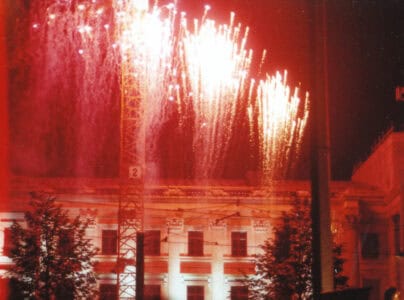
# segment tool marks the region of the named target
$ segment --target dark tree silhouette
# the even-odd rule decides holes
[[[311,266],[312,262],[311,233],[311,220],[308,200],[296,200],[291,211],[283,212],[279,226],[274,228],[274,236],[266,241],[261,247],[263,251],[262,254],[257,255],[255,260],[256,266],[256,274],[250,277],[245,281],[249,288],[249,298],[254,300],[285,299],[304,299],[312,299],[312,281]],[[334,257],[334,283],[336,288],[346,287],[347,277],[342,275],[344,261],[341,257],[342,251],[342,245],[334,245],[333,253]]]
[[[11,258],[15,264],[9,275],[13,278],[14,286],[18,288],[18,292],[25,299],[93,299],[95,294],[95,287],[96,281],[92,258],[97,250],[92,246],[91,242],[85,235],[86,228],[91,224],[91,219],[82,220],[79,216],[73,219],[69,218],[67,211],[55,203],[55,198],[45,194],[31,193],[30,209],[24,213],[25,225],[14,221],[11,229],[12,239]]]

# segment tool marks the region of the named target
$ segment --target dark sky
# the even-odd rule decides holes
[[[397,117],[398,105],[395,101],[395,86],[404,84],[404,2],[397,0],[327,0],[328,45],[329,97],[330,132],[332,175],[334,179],[349,179],[354,165],[366,158],[372,146],[388,127],[394,119],[404,119],[401,106],[401,115]],[[234,10],[243,24],[247,24],[251,27],[250,40],[254,49],[266,48],[269,53],[266,67],[269,71],[289,69],[290,85],[301,83],[302,89],[308,89],[312,70],[310,63],[309,33],[311,4],[315,1],[299,0],[289,1],[243,0],[223,1],[217,0],[208,2],[212,7],[211,12]],[[205,1],[187,1],[188,5],[195,7],[191,2],[202,7]],[[308,169],[308,165],[302,162],[301,169]],[[303,157],[307,158],[307,143]],[[223,18],[227,16],[218,14]]]
[[[397,122],[399,118],[403,118],[401,105],[401,116],[397,116],[398,106],[395,102],[394,88],[399,84],[403,85],[404,76],[400,73],[404,70],[403,59],[403,35],[404,25],[402,16],[403,10],[403,1],[352,1],[348,4],[342,4],[347,1],[333,1],[329,15],[329,38],[330,114],[332,161],[333,173],[336,178],[349,176],[353,165],[359,161],[365,159],[372,146],[393,121]]]
[[[334,179],[349,179],[354,164],[366,157],[372,145],[389,126],[397,111],[397,104],[394,100],[394,88],[401,82],[404,86],[403,41],[403,0],[333,0],[328,2],[328,47],[330,127],[332,175]],[[119,108],[115,104],[111,109],[98,110],[93,119],[97,133],[87,133],[84,137],[78,127],[70,125],[80,123],[84,117],[78,114],[79,108],[71,104],[72,90],[64,94],[61,87],[56,84],[50,95],[58,101],[50,101],[47,106],[21,91],[27,75],[33,69],[30,65],[30,54],[17,51],[22,41],[11,37],[9,47],[11,59],[10,77],[11,81],[10,106],[12,152],[11,159],[12,171],[16,174],[38,176],[116,176],[119,150],[117,137],[119,133]],[[230,10],[236,12],[236,20],[250,27],[249,45],[258,56],[264,48],[268,50],[268,57],[263,69],[270,73],[287,69],[290,86],[300,85],[302,90],[309,89],[312,72],[310,46],[310,13],[312,0],[213,0],[209,1],[191,0],[179,0],[179,6],[188,13],[189,18],[201,16],[205,4],[211,4],[210,16],[219,21],[228,22]],[[233,138],[229,159],[226,165],[226,177],[243,177],[246,171],[254,167],[254,163],[244,161],[249,156],[246,138]],[[179,169],[169,158],[179,154],[169,141],[162,139],[165,150],[162,161],[166,168]],[[297,175],[305,177],[308,173],[308,137],[304,143]],[[11,24],[23,24],[21,10],[15,3],[30,3],[10,0]],[[14,63],[15,55],[26,56],[22,59],[24,67]],[[166,172],[164,176],[181,176],[182,172]],[[172,124],[166,123],[166,132],[173,135]],[[15,27],[9,26],[9,35],[15,37]],[[67,72],[61,77],[69,79],[75,74]],[[173,141],[186,144],[181,137],[176,140],[174,135]],[[82,149],[78,160],[77,145]],[[81,172],[76,170],[79,163]]]

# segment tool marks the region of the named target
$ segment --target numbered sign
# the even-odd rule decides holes
[[[141,179],[142,176],[141,171],[141,167],[139,166],[130,166],[129,169],[129,179]]]

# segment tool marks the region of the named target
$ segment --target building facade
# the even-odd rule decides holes
[[[221,182],[207,186],[193,183],[163,182],[145,185],[144,203],[145,255],[145,299],[210,299],[214,300],[231,299],[246,299],[248,291],[241,285],[245,274],[254,274],[254,255],[258,253],[263,242],[271,236],[282,212],[288,210],[296,199],[310,199],[310,181],[285,181],[263,187],[242,182]],[[332,230],[337,241],[343,244],[345,261],[344,272],[349,278],[349,285],[353,287],[372,286],[371,299],[381,299],[385,290],[393,286],[404,292],[404,216],[404,132],[389,132],[369,157],[354,173],[351,181],[330,183]],[[12,266],[12,260],[8,257],[10,244],[10,227],[13,220],[23,220],[23,213],[31,191],[40,191],[54,195],[57,199],[71,214],[91,217],[96,223],[87,230],[87,235],[100,250],[95,259],[100,295],[100,299],[115,299],[117,266],[117,216],[120,191],[118,179],[29,178],[14,177],[11,181],[9,205],[0,212],[0,274],[4,276]],[[1,284],[2,297],[6,299],[8,280],[3,278]]]

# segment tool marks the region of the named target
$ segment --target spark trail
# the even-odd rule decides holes
[[[255,86],[252,82],[251,65],[254,51],[246,48],[249,28],[235,23],[235,15],[231,12],[229,24],[218,24],[207,16],[208,6],[201,20],[195,20],[189,28],[185,13],[178,15],[175,4],[149,6],[148,0],[113,0],[111,5],[102,4],[96,1],[55,0],[51,1],[33,1],[29,12],[30,28],[28,47],[30,54],[30,71],[28,87],[25,94],[30,96],[38,107],[49,115],[70,106],[61,120],[53,121],[41,127],[39,136],[46,136],[52,127],[66,127],[60,133],[63,137],[65,147],[73,149],[77,169],[88,161],[96,166],[98,152],[108,148],[108,136],[102,131],[88,129],[96,124],[103,124],[109,117],[110,107],[119,107],[117,93],[127,93],[139,98],[142,121],[134,135],[139,138],[139,146],[158,162],[158,147],[157,138],[161,133],[162,125],[169,117],[167,113],[168,107],[175,104],[182,119],[193,120],[193,135],[194,169],[195,177],[202,179],[220,177],[232,135],[237,127],[236,112],[241,106],[241,100],[250,97],[249,115],[251,124],[257,124],[261,166],[267,179],[282,177],[293,154],[297,153],[308,117],[308,99],[300,101],[297,88],[292,94],[286,83],[286,75],[267,76]],[[56,144],[61,137],[56,135],[51,142]],[[42,145],[44,154],[49,145]],[[57,148],[51,155],[58,156]],[[73,122],[79,131],[74,132]],[[41,122],[41,114],[35,120]],[[93,145],[81,141],[93,141]],[[186,115],[191,110],[192,117]]]
[[[284,179],[291,165],[296,159],[292,156],[298,155],[301,142],[308,118],[308,109],[309,101],[307,92],[303,101],[299,96],[299,91],[296,87],[292,93],[287,83],[287,74],[286,70],[283,76],[278,72],[273,76],[267,75],[265,80],[259,81],[256,91],[256,100],[250,102],[249,113],[251,129],[255,118],[257,120],[258,128],[258,136],[261,168],[264,176],[264,182],[269,183],[272,179]]]
[[[159,7],[155,5],[150,8],[147,1],[134,1],[116,0],[114,4],[116,20],[117,43],[120,51],[121,73],[121,87],[122,93],[135,94],[139,97],[141,113],[143,120],[139,127],[139,148],[144,146],[152,160],[157,160],[157,139],[163,124],[167,117],[166,109],[170,101],[178,100],[176,77],[177,68],[175,47],[176,43],[175,29],[176,7],[172,4]]]
[[[249,73],[252,56],[252,52],[245,49],[248,32],[248,29],[243,30],[240,24],[234,25],[234,13],[231,17],[229,24],[216,25],[214,20],[203,18],[201,22],[195,19],[193,29],[188,29],[186,19],[181,21],[184,36],[181,41],[182,49],[184,76],[190,88],[189,94],[195,117],[193,137],[193,146],[195,157],[195,177],[204,179],[209,178],[220,173],[225,156],[234,127],[235,116],[238,100],[246,95],[248,89]]]
[[[110,119],[111,111],[118,106],[114,102],[114,94],[117,84],[116,56],[111,46],[111,7],[99,4],[94,1],[81,2],[70,0],[57,0],[53,1],[31,1],[28,17],[29,21],[29,34],[26,47],[20,51],[27,51],[30,63],[27,87],[25,92],[32,100],[33,105],[37,106],[37,111],[38,124],[34,125],[42,138],[38,143],[44,156],[44,161],[41,167],[46,169],[50,163],[55,162],[53,168],[63,168],[57,160],[73,160],[69,173],[75,175],[80,174],[84,164],[91,165],[91,171],[87,172],[87,176],[91,176],[97,172],[97,160],[101,159],[99,154],[104,152],[108,142],[108,136],[100,124]],[[57,144],[63,149],[63,154],[57,148]],[[101,131],[97,135],[95,128]]]

